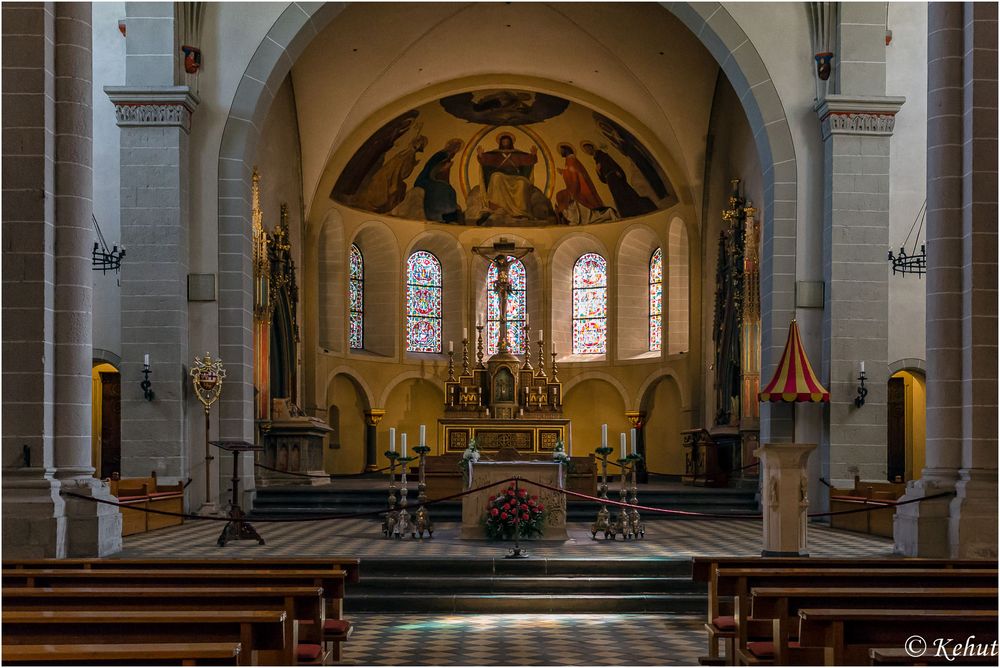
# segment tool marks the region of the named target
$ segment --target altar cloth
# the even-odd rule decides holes
[[[510,461],[488,462],[471,463],[470,490],[519,475],[522,480],[542,483],[562,489],[562,465],[555,462],[523,461]],[[564,493],[542,488],[521,482],[530,495],[536,495],[545,508],[544,530],[542,535],[537,537],[544,540],[568,540],[566,528],[566,497]],[[460,539],[486,539],[484,523],[489,497],[498,493],[504,486],[497,485],[462,497],[462,520]]]

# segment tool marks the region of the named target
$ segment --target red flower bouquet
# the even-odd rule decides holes
[[[489,498],[485,520],[486,536],[492,540],[507,540],[530,537],[543,534],[544,508],[536,496],[529,496],[526,489],[516,489],[512,486]]]

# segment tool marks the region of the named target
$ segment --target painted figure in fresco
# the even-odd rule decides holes
[[[388,213],[404,199],[407,188],[405,181],[411,174],[419,161],[418,154],[423,152],[428,142],[427,137],[419,133],[419,126],[415,135],[405,147],[394,154],[379,167],[361,186],[350,202],[352,206],[377,213]]]
[[[355,153],[348,162],[337,181],[331,193],[331,198],[343,200],[357,193],[366,179],[381,167],[385,156],[399,138],[406,134],[419,114],[419,110],[411,110],[391,120],[376,131]]]
[[[652,191],[652,196],[661,201],[669,196],[668,189],[661,175],[655,160],[643,144],[627,130],[610,119],[597,112],[593,112],[594,119],[604,135],[619,152],[630,160],[635,166]]]
[[[533,145],[528,153],[515,148],[513,134],[503,133],[498,136],[498,149],[484,151],[481,146],[477,148],[477,159],[482,169],[482,183],[486,185],[483,203],[489,210],[501,210],[515,217],[528,218],[532,217],[531,204],[531,196],[534,189],[531,179],[534,166],[538,161],[537,148]]]
[[[451,223],[463,223],[463,215],[457,204],[457,193],[450,183],[450,171],[456,155],[464,143],[462,139],[453,138],[446,143],[443,149],[433,154],[429,159],[414,182],[414,187],[422,189],[424,193],[423,206],[425,219],[429,221]]]
[[[580,144],[583,151],[594,159],[596,166],[598,178],[603,182],[607,184],[614,200],[617,211],[623,217],[631,217],[645,214],[656,210],[656,206],[649,198],[639,195],[633,187],[629,184],[625,173],[621,166],[604,150],[596,148],[592,142],[584,142]]]
[[[556,193],[556,212],[562,215],[573,202],[577,203],[590,211],[601,210],[606,208],[589,174],[584,166],[576,156],[573,147],[567,143],[560,143],[557,148],[560,154],[565,160],[565,166],[556,170],[562,175],[566,188]]]

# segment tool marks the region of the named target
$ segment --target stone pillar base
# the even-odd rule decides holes
[[[996,560],[998,556],[998,509],[997,505],[998,483],[996,470],[978,469],[962,469],[960,473],[960,479],[955,488],[957,495],[949,505],[950,516],[948,526],[948,532],[951,557],[965,559],[989,559]]]
[[[951,498],[946,496],[903,505],[898,508],[894,516],[894,553],[901,556],[936,558],[946,558],[950,557],[948,534]],[[909,483],[906,492],[900,501],[909,501],[953,490],[954,482],[945,478],[926,477]],[[995,496],[992,503],[995,507]]]
[[[763,542],[762,556],[807,556],[808,487],[806,469],[809,455],[817,446],[813,444],[785,443],[765,443],[753,453],[761,460],[762,470]]]
[[[116,506],[74,497],[63,494],[67,524],[67,557],[104,557],[122,551],[122,520],[120,511]],[[80,478],[62,481],[62,490],[97,499],[108,501],[117,501],[111,494],[108,484],[93,478]]]

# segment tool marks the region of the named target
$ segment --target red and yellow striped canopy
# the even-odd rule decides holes
[[[800,340],[797,324],[794,319],[790,325],[789,333],[784,352],[774,376],[758,395],[761,402],[830,402],[829,391],[823,387],[813,371]]]

